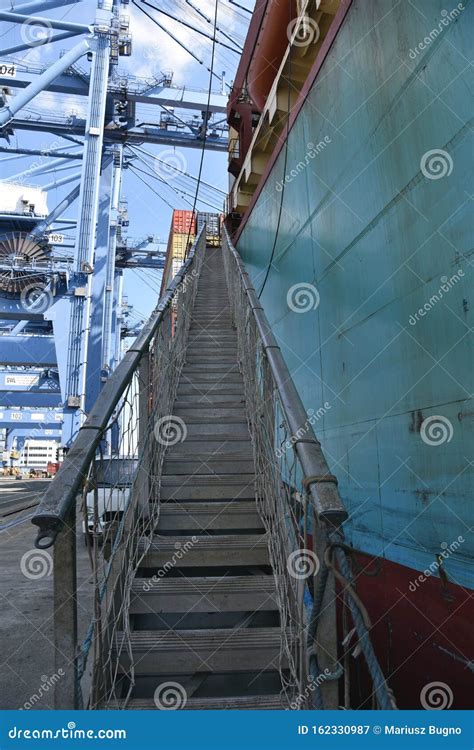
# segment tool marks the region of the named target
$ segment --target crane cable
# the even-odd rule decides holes
[[[216,36],[217,23],[218,5],[218,0],[215,0],[214,20],[213,31],[213,37],[210,67],[209,85],[208,87],[207,106],[205,114],[206,118],[203,137],[203,143],[197,180],[195,194],[192,211],[193,217],[195,213],[198,197],[202,174],[204,159],[207,138],[208,124],[209,109],[212,90],[212,78],[215,58]],[[185,259],[188,257],[188,249],[192,225],[190,222],[186,244]]]

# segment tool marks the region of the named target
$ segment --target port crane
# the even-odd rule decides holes
[[[52,66],[20,59],[35,43],[28,39],[0,50],[0,151],[3,162],[28,157],[35,159],[29,168],[10,176],[3,187],[43,180],[42,191],[69,186],[66,195],[46,214],[35,203],[23,204],[20,212],[0,214],[0,383],[2,402],[0,426],[7,431],[6,452],[32,432],[61,437],[62,446],[68,446],[119,360],[121,339],[138,331],[137,324],[127,325],[122,307],[125,268],[163,269],[165,251],[149,237],[135,243],[127,238],[128,217],[123,198],[124,175],[129,170],[152,187],[164,182],[143,147],[160,144],[173,149],[201,148],[205,137],[207,150],[226,151],[227,145],[225,78],[209,98],[206,92],[173,84],[173,73],[165,70],[142,77],[120,72],[119,61],[133,54],[127,0],[99,0],[94,14],[82,24],[40,16],[40,12],[76,4],[68,0],[15,3],[9,11],[0,10],[0,20],[25,28],[48,32],[38,43],[55,49],[56,59]],[[29,107],[43,94],[67,94],[77,102],[77,111],[31,114]],[[48,135],[46,145],[37,149],[17,147],[15,136],[21,132]],[[183,187],[187,177],[183,170],[183,185],[176,180],[175,193],[189,202],[190,192]],[[73,38],[74,45],[59,55],[57,41]],[[145,104],[147,113],[146,122],[139,114]]]

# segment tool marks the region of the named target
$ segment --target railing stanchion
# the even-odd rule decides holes
[[[317,633],[316,649],[320,674],[325,674],[325,670],[332,674],[338,673],[338,643],[336,597],[335,578],[333,571],[329,571],[324,594]],[[322,681],[320,688],[325,709],[336,711],[339,707],[339,682],[337,678]],[[314,523],[313,540],[314,548],[319,560],[324,561],[326,549],[328,542],[326,531]],[[315,589],[318,582],[316,577],[315,582]]]
[[[148,443],[148,428],[150,401],[149,381],[150,370],[149,363],[150,357],[147,351],[141,358],[138,369],[139,396],[138,417],[138,453],[141,459],[138,467],[136,485],[138,493],[138,504],[142,509],[142,518],[148,518],[149,514],[150,490],[150,474],[151,470],[150,455],[150,451]]]
[[[53,557],[54,563],[54,654],[55,673],[61,677],[55,682],[54,705],[56,710],[69,710],[78,708],[77,651],[77,581],[76,558],[76,507],[73,503],[69,511],[63,527],[58,535],[54,549]]]

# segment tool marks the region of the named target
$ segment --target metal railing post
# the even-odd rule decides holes
[[[324,675],[326,670],[335,676],[338,669],[338,640],[335,575],[331,569],[328,574],[323,598],[315,646],[318,660],[320,674]],[[336,711],[339,707],[339,680],[334,678],[325,680],[321,683],[320,688],[325,709]],[[314,523],[313,538],[314,550],[321,564],[320,572],[328,543],[327,530]],[[318,581],[316,576],[314,583],[316,588]]]
[[[138,448],[139,464],[137,474],[137,480],[138,505],[141,509],[141,514],[142,518],[149,518],[150,473],[151,471],[150,458],[150,453],[148,427],[150,396],[149,388],[150,380],[149,376],[150,370],[150,359],[149,354],[147,351],[141,358],[138,368],[139,397],[138,414]]]
[[[78,709],[77,648],[77,580],[76,557],[76,507],[74,503],[69,511],[63,527],[58,535],[54,549],[54,623],[55,673],[62,676],[55,684],[54,705],[55,710]]]

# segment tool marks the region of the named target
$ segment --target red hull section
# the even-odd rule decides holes
[[[444,683],[448,688],[443,691],[452,701],[451,709],[469,709],[474,687],[474,642],[473,633],[474,611],[474,591],[433,576],[420,581],[420,572],[391,562],[358,554],[356,560],[364,574],[357,574],[356,589],[369,612],[373,626],[372,637],[377,656],[400,709],[424,709],[419,696],[428,683]],[[363,702],[367,692],[368,682],[363,657],[359,655],[353,679],[353,708],[366,707]]]

